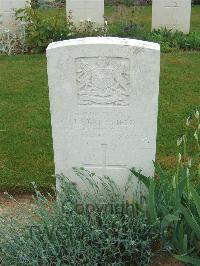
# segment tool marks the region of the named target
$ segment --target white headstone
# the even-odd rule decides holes
[[[177,31],[175,30],[181,31],[186,34],[188,34],[190,30],[191,5],[191,0],[153,0],[152,5],[152,29],[157,29],[166,28],[169,30]]]
[[[30,0],[0,0],[0,31],[5,30],[15,31],[17,26],[19,22],[17,22],[15,16],[15,12],[17,9],[24,8],[27,6],[29,6]]]
[[[68,15],[71,11],[72,19],[72,21],[76,24],[83,20],[84,21],[90,19],[98,24],[103,24],[104,22],[104,0],[66,0],[66,7],[67,13]]]
[[[129,169],[133,167],[143,170],[144,174],[151,176],[154,174],[153,160],[155,159],[156,147],[157,121],[160,65],[160,48],[158,44],[131,39],[127,39],[100,37],[94,37],[58,42],[50,44],[47,49],[49,90],[53,140],[55,169],[56,174],[63,174],[81,186],[80,181],[73,173],[72,167],[83,167],[101,176],[112,176],[119,186],[123,186],[130,173]]]

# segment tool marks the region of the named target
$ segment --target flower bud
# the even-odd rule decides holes
[[[198,134],[197,129],[194,134],[195,139],[198,140]]]
[[[189,126],[190,124],[190,116],[189,116],[186,121],[186,126]]]
[[[190,173],[189,168],[187,168],[187,177],[188,177]]]
[[[177,146],[180,146],[182,142],[182,138],[183,137],[177,139]]]
[[[189,159],[188,162],[188,167],[191,168],[192,163],[192,159]]]
[[[200,111],[196,110],[195,115],[196,119],[199,119],[199,112]]]

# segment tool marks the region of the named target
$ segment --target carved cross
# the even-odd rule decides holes
[[[109,169],[126,169],[126,165],[111,165],[107,164],[107,144],[101,144],[102,156],[102,160],[100,164],[84,164],[84,167],[87,169],[96,169],[94,168],[99,169],[103,170],[102,171],[102,176],[106,176],[106,170]]]

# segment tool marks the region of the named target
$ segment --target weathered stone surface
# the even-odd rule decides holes
[[[186,34],[189,33],[190,29],[191,6],[191,0],[153,0],[152,5],[152,29],[155,29],[166,28],[170,30],[176,31],[177,30],[181,31]]]
[[[92,171],[101,176],[107,175],[112,176],[119,186],[123,187],[124,183],[127,179],[131,167],[142,169],[144,174],[152,176],[154,172],[152,160],[155,160],[159,85],[160,59],[160,48],[158,44],[129,39],[97,37],[71,40],[49,44],[47,51],[49,90],[55,165],[56,174],[63,174],[69,177],[72,181],[82,185],[72,171],[72,167],[83,167]]]
[[[30,0],[0,0],[0,31],[5,30],[15,31],[17,26],[20,23],[16,21],[15,16],[15,11],[20,8],[25,8],[25,7],[30,5]]]
[[[90,19],[98,24],[103,24],[104,22],[104,0],[66,0],[66,6],[67,14],[69,14],[69,12],[72,12],[72,21],[77,24],[78,23],[83,20],[84,21]]]

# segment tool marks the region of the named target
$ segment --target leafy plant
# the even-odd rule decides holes
[[[105,5],[111,6],[115,5],[113,6],[121,5],[125,5],[131,7],[129,6],[140,5],[144,5],[149,3],[149,1],[147,0],[105,0]]]
[[[31,8],[36,9],[37,7],[38,9],[40,5],[39,0],[31,0]]]
[[[200,259],[198,258],[194,258],[189,256],[183,255],[174,255],[174,256],[176,259],[181,261],[187,263],[197,266],[200,265]]]
[[[81,179],[87,187],[87,193],[82,193],[77,190],[76,186],[71,183],[65,177],[60,177],[60,192],[57,196],[58,200],[54,201],[45,197],[36,189],[36,197],[35,201],[36,207],[31,211],[32,217],[29,218],[26,226],[18,221],[10,226],[11,222],[1,216],[0,231],[2,237],[0,243],[0,258],[3,258],[2,265],[110,265],[122,265],[126,264],[143,265],[149,265],[152,254],[152,245],[157,240],[158,235],[153,226],[149,225],[144,215],[137,204],[129,204],[125,203],[125,192],[121,194],[118,188],[110,178],[106,177],[102,178],[98,178],[91,173],[83,169],[75,169],[76,173]]]
[[[178,147],[182,147],[183,155],[178,154],[178,160],[176,174],[171,178],[161,169],[159,165],[155,164],[156,173],[156,177],[146,177],[141,173],[132,168],[131,172],[140,179],[142,183],[148,188],[147,209],[149,220],[152,224],[157,223],[159,225],[165,248],[174,252],[179,252],[179,254],[185,254],[185,256],[175,256],[183,261],[187,262],[191,259],[191,263],[198,260],[187,255],[189,254],[200,255],[200,181],[200,160],[199,162],[200,155],[199,134],[200,130],[199,115],[198,109],[193,116],[188,117],[186,122],[187,128],[187,133],[177,140]],[[196,145],[196,152],[189,157],[189,149],[188,145],[191,134],[189,127],[192,128]],[[196,189],[193,189],[192,180],[196,182]],[[195,143],[191,142],[192,146]]]
[[[16,13],[16,18],[24,22],[26,26],[26,42],[28,49],[32,52],[43,52],[46,48],[50,42],[62,40],[68,38],[71,34],[70,28],[72,25],[69,20],[65,15],[58,11],[57,15],[50,17],[43,17],[38,10],[33,9],[29,8],[19,9]]]
[[[29,8],[24,8],[26,9],[21,9],[17,10],[16,15],[17,19],[22,21],[25,23],[26,29],[25,34],[26,32],[25,38],[27,49],[32,53],[44,52],[48,44],[54,41],[59,41],[74,38],[90,36],[104,36],[107,31],[107,26],[98,26],[90,19],[81,22],[77,25],[74,25],[71,21],[71,14],[67,17],[62,11],[58,10],[56,15],[48,17],[42,16],[40,10],[33,9]]]
[[[143,6],[135,4],[128,6],[124,4],[115,6],[113,8],[112,16],[107,18],[104,25],[99,26],[89,18],[75,25],[72,22],[71,13],[67,18],[61,9],[54,9],[58,11],[53,15],[45,16],[44,10],[27,8],[18,10],[16,14],[17,19],[22,21],[26,24],[25,39],[26,47],[30,53],[44,52],[49,43],[55,41],[59,41],[74,38],[93,36],[114,36],[139,39],[147,41],[156,42],[160,43],[162,52],[170,52],[178,50],[200,50],[200,34],[197,32],[193,32],[187,35],[180,32],[175,32],[165,29],[151,32],[147,31],[144,26],[139,23],[144,7]]]
[[[189,191],[189,196],[191,197],[188,206],[185,206],[181,205],[181,212],[184,217],[185,220],[189,227],[190,235],[190,239],[191,245],[195,245],[197,248],[197,253],[200,257],[200,193],[198,193],[190,184]],[[194,265],[199,265],[200,263],[200,259],[193,257],[185,255],[181,255],[183,256],[174,256],[184,262],[190,263]]]
[[[200,5],[200,0],[192,0],[192,4],[195,5]]]
[[[22,26],[22,30],[17,30],[16,33],[6,30],[2,31],[1,35],[0,36],[0,54],[11,55],[22,53],[28,52],[27,51],[25,43],[25,33]]]

